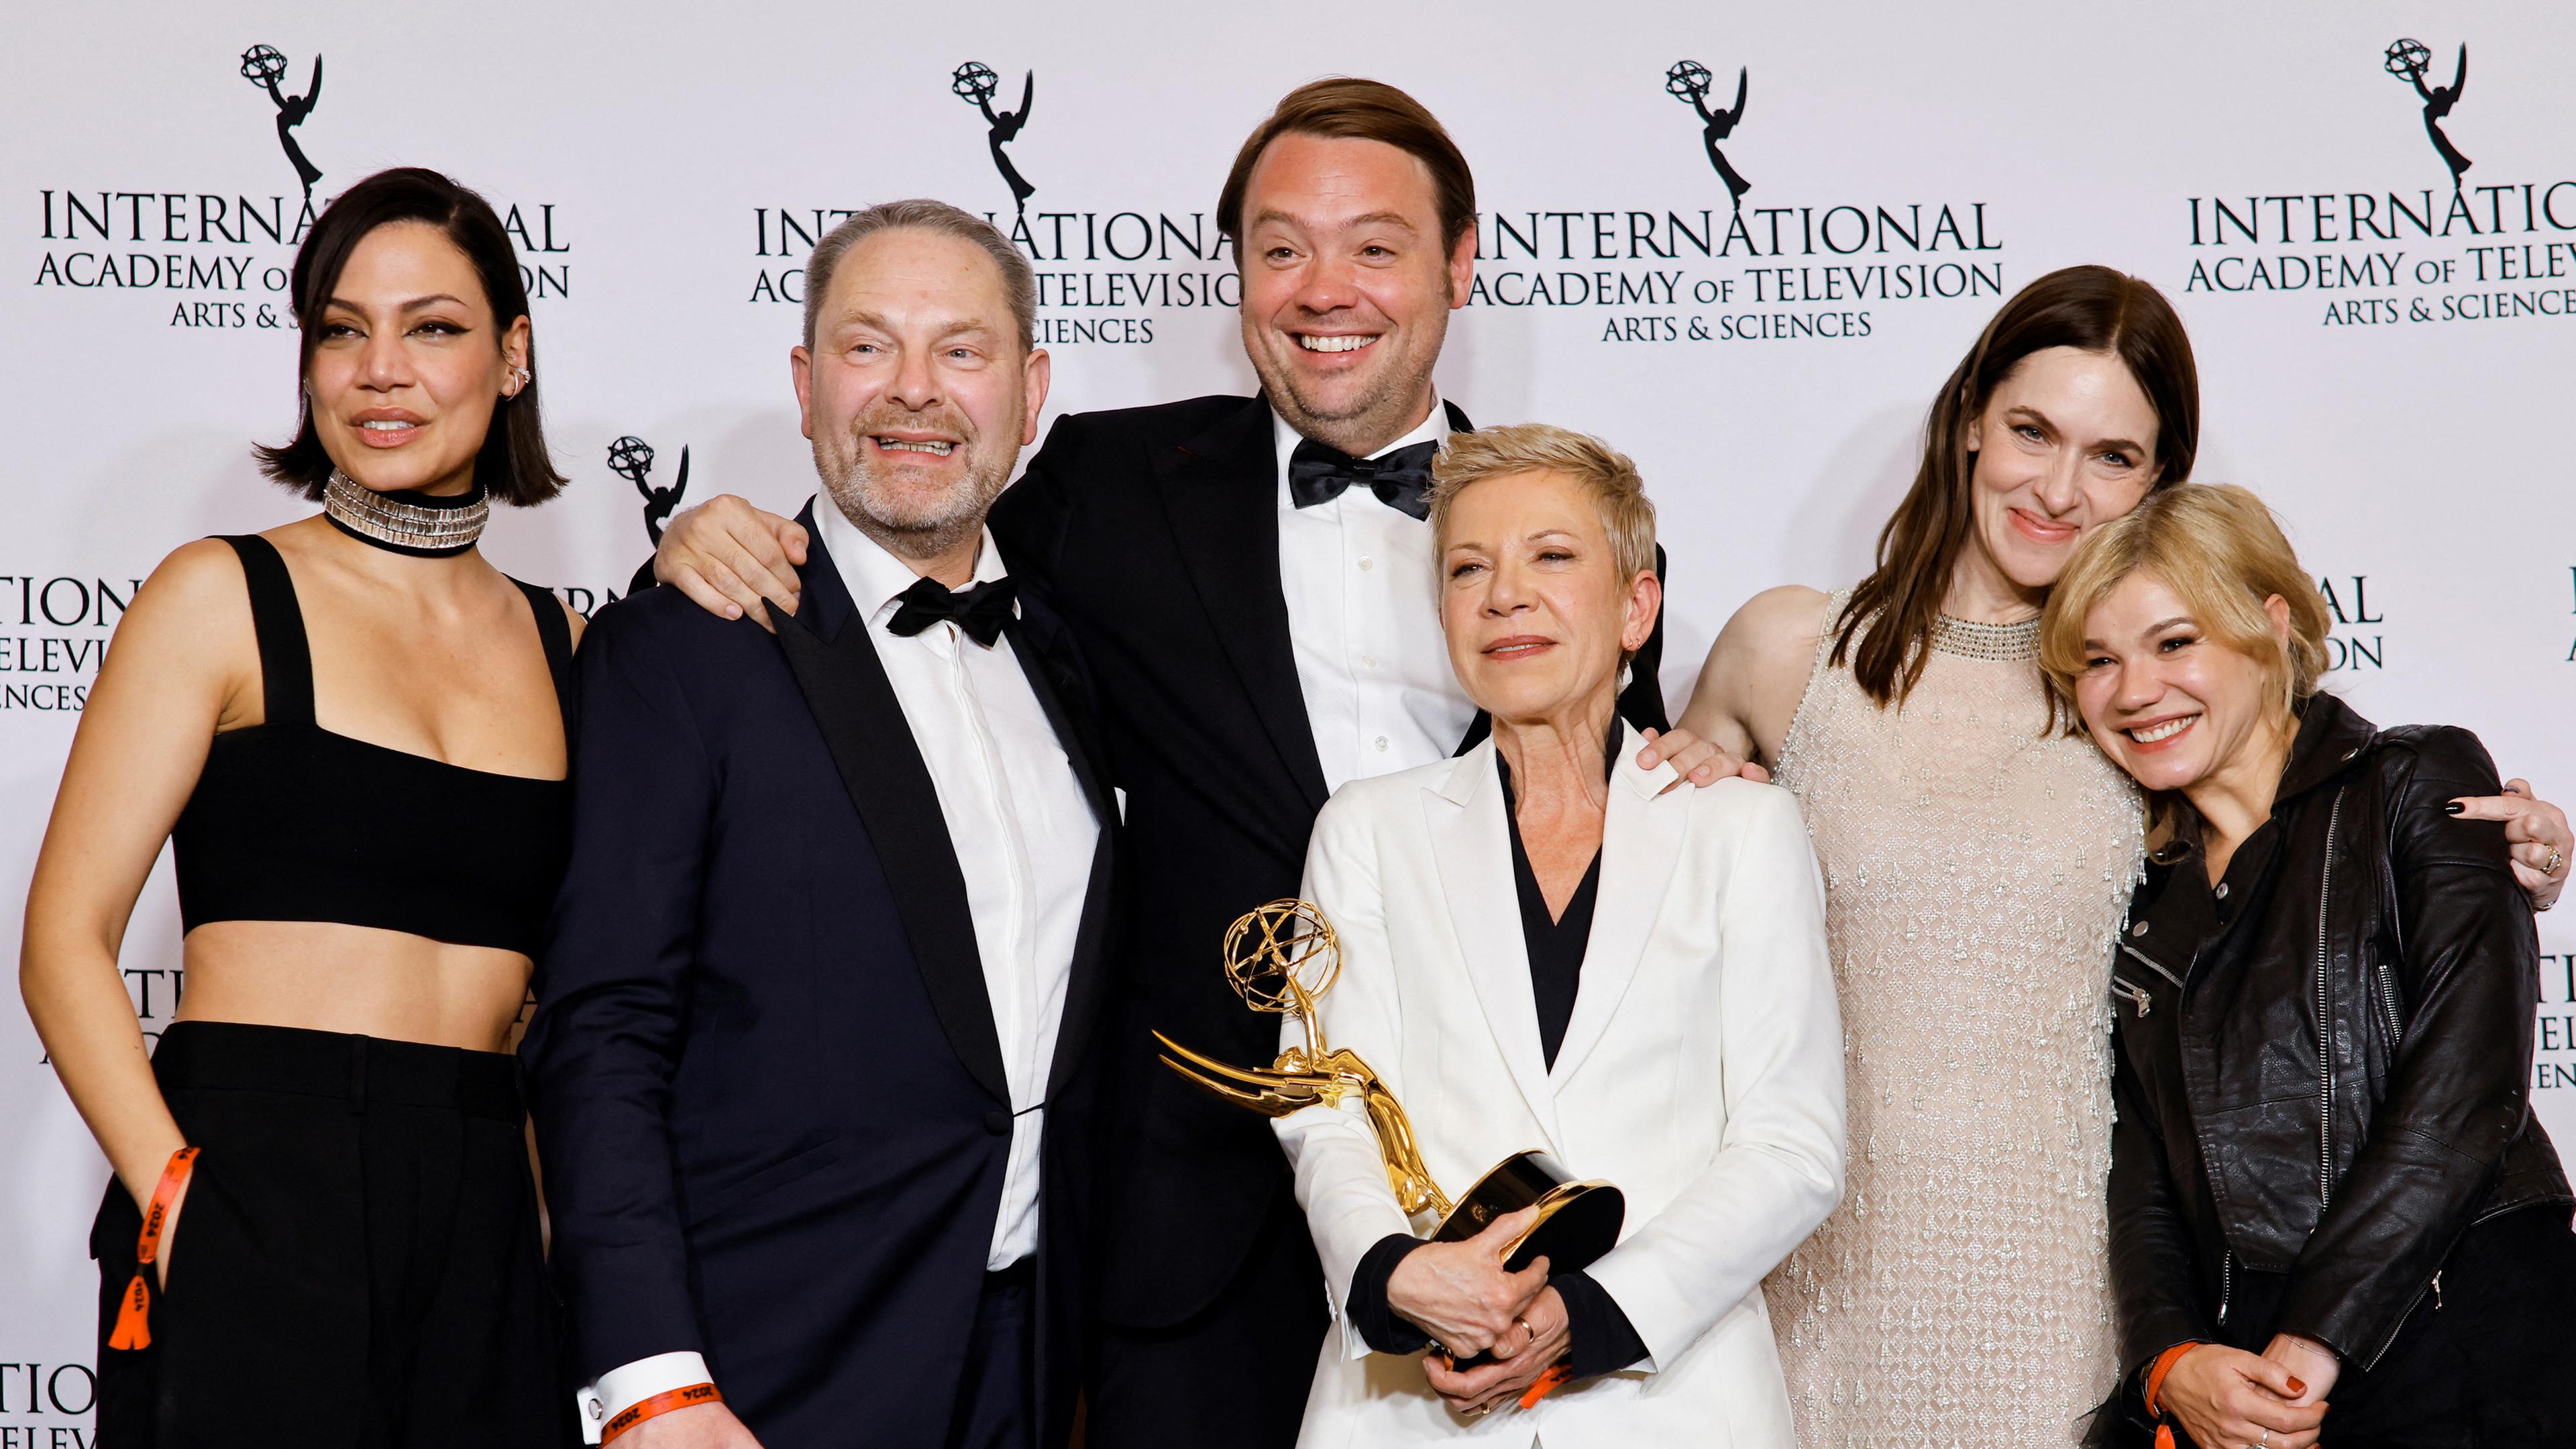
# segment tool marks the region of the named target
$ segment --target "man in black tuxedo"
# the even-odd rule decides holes
[[[988,223],[940,203],[911,201],[861,211],[823,240],[809,265],[806,340],[791,359],[823,490],[799,521],[815,542],[800,576],[804,606],[775,633],[710,615],[673,590],[649,591],[600,612],[581,652],[574,847],[524,1052],[589,1429],[629,1448],[867,1443],[933,1449],[1035,1449],[1071,1435],[1087,1306],[1078,1254],[1089,1190],[1093,1026],[1105,995],[1115,803],[1089,741],[1087,686],[1061,620],[1005,573],[984,518],[1036,428],[1049,359],[1031,346],[1035,294],[1028,264]]]
[[[1219,967],[1222,933],[1240,913],[1297,891],[1313,817],[1340,784],[1452,755],[1483,728],[1451,672],[1439,630],[1424,495],[1432,453],[1468,417],[1436,396],[1432,376],[1451,311],[1465,304],[1472,278],[1474,195],[1468,166],[1436,118],[1405,93],[1375,81],[1325,80],[1292,91],[1245,143],[1219,198],[1219,223],[1239,252],[1242,338],[1263,392],[1064,417],[993,514],[993,529],[1015,572],[1046,580],[1093,670],[1135,884],[1111,1039],[1096,1271],[1099,1315],[1086,1436],[1093,1449],[1175,1445],[1286,1446],[1294,1441],[1327,1319],[1319,1267],[1268,1121],[1202,1095],[1158,1063],[1153,1028],[1226,1060],[1265,1064],[1277,1051],[1277,1022],[1244,1009]],[[792,610],[801,532],[733,497],[675,519],[652,569],[715,612],[760,614],[764,597]],[[1662,730],[1659,625],[1621,699],[1630,721]],[[1656,741],[1689,774],[1706,749],[1676,733]]]

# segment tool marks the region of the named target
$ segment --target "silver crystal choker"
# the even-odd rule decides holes
[[[325,513],[333,525],[354,538],[391,551],[422,557],[444,557],[459,554],[475,546],[489,519],[489,496],[479,485],[463,496],[434,498],[411,492],[382,494],[359,485],[335,468],[326,483]]]
[[[1979,623],[1944,615],[1937,617],[1930,644],[1938,652],[1985,661],[2024,661],[2036,658],[2041,621],[2038,616],[2008,624]]]

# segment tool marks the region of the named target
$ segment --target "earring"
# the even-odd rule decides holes
[[[514,381],[514,385],[504,391],[503,396],[507,398],[514,397],[532,382],[532,373],[525,367],[513,363],[506,365],[508,373]]]

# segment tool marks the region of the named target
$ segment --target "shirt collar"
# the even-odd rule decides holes
[[[872,625],[879,623],[896,607],[898,597],[923,577],[910,563],[892,554],[848,519],[827,489],[818,494],[815,516],[824,544],[856,607]],[[1008,574],[987,527],[980,536],[972,583],[983,583],[1003,578]]]
[[[1450,433],[1447,405],[1435,392],[1429,414],[1421,425],[1365,457],[1378,458],[1399,449],[1425,442],[1446,443]],[[1297,445],[1305,439],[1272,404],[1271,409],[1277,470],[1283,495],[1287,487],[1287,473],[1290,459]]]

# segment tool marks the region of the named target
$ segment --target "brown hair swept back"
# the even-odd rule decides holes
[[[1249,176],[1268,145],[1285,134],[1377,140],[1413,155],[1428,168],[1436,199],[1444,249],[1453,248],[1473,225],[1476,212],[1473,176],[1462,153],[1437,118],[1406,92],[1379,81],[1338,77],[1311,82],[1289,92],[1244,142],[1221,190],[1216,215],[1221,234],[1237,241],[1238,265]]]
[[[1942,387],[1927,415],[1922,456],[1914,482],[1881,531],[1874,570],[1857,586],[1834,626],[1833,663],[1850,662],[1856,682],[1880,706],[1901,702],[1921,676],[1953,572],[1968,542],[1973,518],[1973,458],[1966,448],[1966,431],[1996,389],[2028,355],[2060,346],[2119,356],[2157,413],[2157,488],[2186,481],[2195,458],[2199,417],[2197,372],[2188,336],[2168,301],[2149,283],[2107,267],[2086,265],[2061,269],[2036,279],[2001,307]]]

